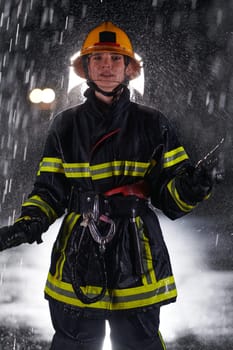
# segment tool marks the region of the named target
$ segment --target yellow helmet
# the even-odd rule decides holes
[[[90,31],[83,43],[79,56],[74,59],[72,63],[75,73],[82,78],[86,78],[85,69],[83,66],[83,62],[82,57],[97,52],[111,52],[121,54],[129,57],[132,67],[129,78],[130,80],[136,78],[140,73],[140,62],[136,59],[131,42],[129,38],[125,32],[110,22],[105,22]]]

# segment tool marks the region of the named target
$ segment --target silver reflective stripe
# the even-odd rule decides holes
[[[184,160],[189,158],[187,154],[182,146],[179,147],[173,150],[169,151],[164,154],[164,168],[172,166]]]
[[[141,293],[128,295],[114,295],[114,290],[112,294],[110,291],[110,295],[106,294],[105,295],[101,301],[107,303],[111,302],[113,304],[124,303],[133,301],[142,300],[148,299],[156,296],[157,295],[162,295],[176,290],[176,286],[175,283],[164,286],[162,286],[154,290],[150,291],[146,291]],[[60,295],[65,296],[69,298],[76,299],[77,297],[75,293],[74,292],[70,290],[66,290],[57,286],[56,286],[47,280],[46,285],[47,288],[52,291]],[[93,298],[98,294],[90,291],[92,289],[93,291],[96,287],[86,286],[87,287],[89,291],[86,295]],[[133,292],[133,287],[132,290]]]

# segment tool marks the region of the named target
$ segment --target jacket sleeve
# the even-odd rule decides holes
[[[161,138],[160,143],[157,147],[153,155],[152,162],[153,165],[151,170],[148,175],[149,182],[151,187],[151,201],[154,206],[162,210],[165,215],[174,220],[175,219],[183,216],[189,213],[200,203],[196,201],[190,201],[190,199],[184,197],[179,188],[177,179],[192,166],[190,158],[184,148],[180,143],[172,126],[168,122],[164,117],[160,119],[160,130]]]
[[[32,192],[27,199],[22,205],[21,217],[16,220],[20,221],[24,219],[42,217],[47,224],[47,228],[59,217],[63,214],[67,206],[68,196],[68,187],[63,166],[62,148],[60,144],[59,128],[55,119],[50,128],[45,145],[43,154]]]

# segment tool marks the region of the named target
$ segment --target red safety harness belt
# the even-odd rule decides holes
[[[149,195],[149,187],[147,183],[144,181],[142,180],[138,182],[133,184],[121,186],[114,188],[104,193],[106,196],[110,196],[118,194],[122,194],[124,196],[128,196],[133,195],[138,197],[139,198],[143,199],[147,199]]]

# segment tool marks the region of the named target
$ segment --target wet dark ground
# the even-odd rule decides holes
[[[49,343],[41,340],[37,340],[35,339],[36,337],[35,333],[31,330],[27,328],[12,328],[1,326],[0,329],[0,350],[45,350],[49,349]]]
[[[27,328],[13,328],[9,329],[8,327],[0,326],[0,350],[49,350],[49,342],[42,341],[36,340],[37,336],[33,331]],[[223,350],[221,349],[229,350],[233,350],[233,334],[230,340],[230,338],[219,337],[217,340],[201,340],[192,335],[187,335],[171,343],[167,343],[167,350]]]

